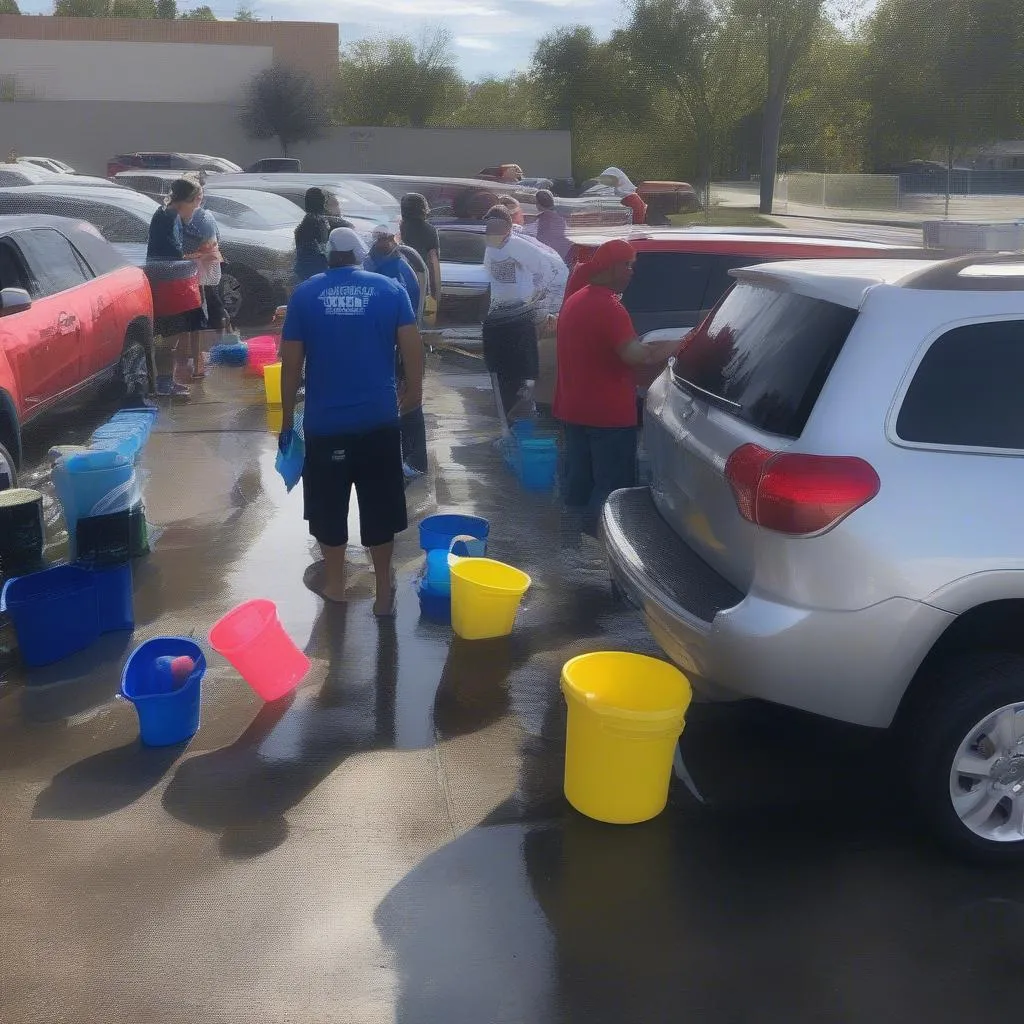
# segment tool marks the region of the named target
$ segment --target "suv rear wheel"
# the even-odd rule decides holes
[[[907,723],[910,731],[910,778],[918,807],[940,839],[954,852],[985,863],[1015,863],[1024,861],[1024,656],[1012,652],[980,651],[963,656],[942,669],[926,692],[927,705]]]

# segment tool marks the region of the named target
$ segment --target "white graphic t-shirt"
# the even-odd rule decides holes
[[[490,315],[511,316],[530,311],[540,315],[557,312],[560,307],[566,281],[565,264],[553,250],[548,250],[532,239],[513,233],[500,248],[486,247],[484,265],[491,283]]]

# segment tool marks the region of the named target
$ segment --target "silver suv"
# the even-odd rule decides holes
[[[686,343],[648,394],[644,429],[652,486],[615,492],[607,503],[602,524],[614,580],[643,611],[654,638],[707,698],[755,697],[852,723],[897,730],[917,804],[943,839],[961,852],[996,860],[1024,858],[1024,258],[997,256],[941,262],[848,260],[775,264],[735,271],[736,285]]]

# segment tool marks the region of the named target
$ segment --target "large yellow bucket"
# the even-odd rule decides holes
[[[530,576],[514,567],[486,558],[461,558],[451,566],[451,611],[452,625],[456,634],[466,640],[480,640],[505,636],[511,633],[522,598],[531,583]]]
[[[618,824],[638,823],[658,816],[667,802],[675,749],[692,695],[689,681],[675,666],[653,658],[624,652],[598,652],[573,658],[563,666],[561,685],[568,704],[568,714],[564,792],[570,803],[580,812],[599,821]]]
[[[263,368],[263,374],[266,399],[266,403],[271,406],[276,406],[282,404],[282,389],[281,384],[282,366],[280,362],[267,364]]]

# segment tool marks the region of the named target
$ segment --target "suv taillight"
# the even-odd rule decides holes
[[[749,521],[764,528],[792,535],[808,535],[826,530],[873,499],[880,490],[880,479],[870,464],[856,457],[777,453],[753,444],[746,444],[735,450],[727,461],[725,473],[733,492],[740,514]]]

